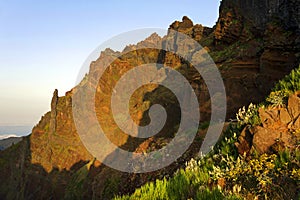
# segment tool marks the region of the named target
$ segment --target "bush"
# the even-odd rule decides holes
[[[286,76],[276,84],[274,88],[266,100],[269,104],[276,106],[282,106],[286,104],[288,96],[293,93],[294,93],[299,90],[300,90],[300,65],[299,68],[292,70],[290,74]]]
[[[248,124],[253,126],[261,124],[261,121],[259,117],[258,110],[258,106],[255,105],[251,103],[248,107],[247,111],[244,105],[244,107],[239,109],[238,114],[237,112],[236,116],[238,123],[239,126],[248,125]]]

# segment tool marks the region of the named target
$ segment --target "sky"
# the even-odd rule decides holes
[[[132,0],[125,1],[113,0],[102,1],[98,0],[23,0],[0,0],[0,7],[0,126],[35,125],[46,112],[50,110],[50,104],[53,92],[57,87],[60,96],[75,86],[76,80],[81,67],[85,60],[94,49],[113,36],[129,31],[142,28],[160,28],[167,29],[174,20],[181,20],[184,15],[188,16],[193,22],[212,27],[217,21],[220,0],[164,0],[160,1]]]

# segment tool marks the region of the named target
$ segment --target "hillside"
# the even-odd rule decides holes
[[[300,60],[300,47],[299,6],[299,1],[266,0],[262,7],[256,8],[261,3],[255,1],[223,0],[220,7],[219,19],[214,27],[210,28],[194,23],[186,16],[170,25],[168,35],[161,37],[155,33],[137,44],[127,46],[122,53],[108,49],[102,52],[99,58],[90,64],[89,72],[79,85],[72,89],[60,98],[56,89],[54,92],[51,104],[51,111],[45,114],[33,129],[31,135],[12,147],[0,152],[0,176],[4,181],[0,183],[0,199],[83,199],[110,199],[117,195],[131,194],[138,188],[150,181],[172,177],[177,169],[185,167],[185,163],[197,156],[211,116],[211,104],[207,87],[200,75],[190,63],[173,53],[151,48],[157,46],[167,47],[175,51],[179,48],[186,49],[190,56],[201,60],[202,52],[196,51],[188,52],[193,48],[192,44],[178,43],[177,34],[173,34],[172,30],[186,34],[201,44],[210,55],[220,71],[225,85],[227,98],[227,110],[226,117],[227,121],[234,119],[239,109],[252,103],[257,104],[264,101],[276,83],[295,68],[299,66]],[[100,124],[105,124],[104,131],[107,137],[115,144],[129,151],[146,153],[163,147],[173,138],[180,122],[180,111],[178,103],[173,93],[163,87],[153,84],[138,90],[132,95],[130,105],[132,120],[141,126],[149,123],[148,111],[151,106],[158,103],[164,106],[168,115],[167,122],[158,135],[144,139],[138,139],[123,133],[114,120],[110,106],[110,100],[114,84],[128,71],[134,67],[147,63],[159,63],[177,70],[189,81],[197,96],[201,113],[200,125],[197,135],[189,149],[172,164],[165,168],[150,173],[138,174],[121,172],[107,167],[93,157],[83,144],[77,132],[73,117],[73,96],[82,88],[96,87],[95,102],[86,101],[87,109],[95,104],[96,116]],[[245,142],[230,148],[234,149],[238,152],[249,154],[253,144],[257,145],[256,150],[264,151],[266,147],[259,143],[261,137],[249,143]],[[111,60],[114,60],[103,74],[101,80],[93,80],[100,74],[99,69]],[[220,171],[222,180],[227,178],[223,168]],[[79,97],[84,100],[88,99],[92,93]],[[236,138],[230,136],[230,142],[236,142]],[[211,187],[216,186],[216,182],[210,182]],[[274,123],[274,119],[266,119]],[[232,185],[224,185],[230,189]],[[106,159],[115,159],[111,156]]]
[[[0,140],[0,151],[1,151],[21,141],[22,139],[22,137],[11,137],[7,138]]]
[[[277,84],[265,101],[257,105],[250,104],[247,108],[240,109],[236,116],[237,122],[231,124],[213,150],[207,156],[193,159],[186,163],[185,169],[178,170],[172,178],[166,178],[148,183],[135,191],[132,195],[117,197],[114,199],[209,199],[299,199],[300,195],[299,191],[300,187],[300,114],[300,67]]]

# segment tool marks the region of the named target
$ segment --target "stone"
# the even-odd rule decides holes
[[[268,128],[265,128],[258,126],[255,129],[253,139],[253,145],[256,151],[261,154],[269,151],[269,149],[280,137],[280,133]]]
[[[277,112],[277,110],[269,109],[259,108],[259,116],[261,120],[263,127],[267,127],[273,124],[279,120],[278,110]]]
[[[296,119],[293,124],[293,128],[296,130],[300,130],[300,114]]]
[[[50,127],[50,133],[54,133],[56,130],[56,120],[57,112],[58,96],[58,91],[56,88],[55,91],[54,91],[51,103],[51,112]]]
[[[294,52],[285,52],[285,47],[283,46],[288,44],[286,43],[282,43],[284,44],[280,44],[281,48],[279,50],[278,45],[273,44],[275,45],[273,46],[277,46],[277,49],[266,49],[262,54],[260,58],[261,68],[261,72],[264,73],[274,74],[278,74],[278,72],[282,72],[286,73],[292,70],[292,66],[298,65],[297,64],[297,60]],[[272,37],[277,39],[278,38],[280,34],[273,33]],[[274,34],[276,34],[275,38]],[[271,40],[270,42],[267,43],[271,43]]]
[[[282,0],[263,0],[265,1],[257,0],[223,0],[221,4],[221,8],[232,6],[238,7],[245,17],[251,19],[256,27],[263,29],[269,21],[271,21],[275,16],[281,20],[287,29],[292,28],[300,28],[300,4],[299,0],[288,0],[290,1]]]
[[[248,154],[250,152],[252,145],[253,135],[250,130],[249,132],[249,128],[248,126],[244,128],[240,135],[238,139],[238,142],[235,143],[235,146],[237,147],[239,155],[244,155],[244,153]]]
[[[257,151],[259,154],[266,153],[275,153],[285,148],[294,148],[297,140],[292,133],[300,129],[300,100],[299,96],[300,92],[296,92],[296,93],[290,96],[288,100],[288,108],[276,108],[272,107],[259,109],[259,115],[263,125],[252,127],[245,127],[238,139],[238,142],[234,145],[237,147],[239,154],[243,155],[246,151],[247,155],[252,149]]]
[[[191,19],[190,19],[186,16],[185,15],[182,19],[182,22],[178,21],[176,21],[170,25],[168,34],[170,37],[170,29],[183,33],[187,35],[195,40],[199,42],[204,34],[206,36],[212,31],[211,28],[205,27],[204,27],[200,24],[196,24],[194,25]],[[175,40],[174,39],[178,36],[175,36],[175,38],[169,37],[167,37],[174,41],[173,43],[177,41]]]
[[[225,189],[226,184],[226,180],[223,178],[219,178],[217,182],[217,185],[223,189],[224,187]]]
[[[192,21],[186,16],[185,15],[182,19],[182,22],[176,21],[170,25],[170,28],[177,31],[181,32],[187,29],[193,28],[193,26],[194,26]]]
[[[276,153],[275,154],[279,152],[284,150],[285,148],[284,142],[283,142],[279,140],[277,141],[271,146],[269,150],[271,154],[272,153]]]
[[[281,123],[288,125],[292,120],[292,119],[287,109],[285,108],[284,108],[280,110],[279,115],[279,116]]]
[[[289,97],[288,102],[288,110],[290,114],[293,118],[294,119],[295,119],[299,116],[300,112],[300,91],[297,92]]]
[[[182,24],[181,22],[180,28],[189,28],[193,27],[193,22],[186,16],[185,15],[182,19]]]
[[[234,42],[238,39],[239,39],[242,33],[243,29],[243,20],[241,15],[237,10],[235,7],[229,7],[226,11],[222,11],[220,12],[220,16],[216,25],[216,27],[214,33],[215,40],[217,43],[221,41],[223,43],[230,44]]]

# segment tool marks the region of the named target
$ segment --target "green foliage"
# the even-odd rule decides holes
[[[277,107],[284,107],[282,106],[286,105],[286,101],[287,99],[285,93],[282,91],[274,91],[276,92],[271,92],[269,96],[266,99],[266,101],[272,105],[272,106]]]
[[[258,47],[253,47],[251,46],[247,43],[245,43],[238,41],[229,46],[224,46],[224,48],[223,49],[210,52],[210,55],[213,60],[217,63],[220,62],[231,62],[231,61],[245,56],[249,56],[248,53],[247,54],[249,48],[260,48]],[[245,29],[248,33],[247,33],[249,37],[248,39],[250,39],[252,38],[252,34],[249,30]],[[223,64],[224,66],[222,67],[226,66],[230,67],[230,65],[224,65],[224,63]],[[259,51],[259,49],[256,50]]]
[[[184,170],[180,170],[180,172],[169,181],[169,184],[167,184],[167,193],[170,199],[184,199],[188,197],[189,195],[189,191],[191,180],[191,175],[193,175],[189,173],[185,173]]]
[[[120,180],[118,177],[113,177],[109,179],[105,182],[104,186],[103,195],[103,196],[107,198],[111,198],[118,192]]]
[[[170,200],[195,198],[196,199],[225,199],[222,193],[217,187],[210,190],[206,187],[208,185],[209,177],[207,167],[204,166],[200,168],[195,166],[198,166],[197,161],[193,160],[192,159],[185,170],[181,169],[171,178],[167,180],[165,177],[163,180],[156,180],[156,182],[152,182],[148,183],[135,191],[135,192],[132,196],[115,197],[116,200],[135,199],[156,200],[167,199],[165,200],[171,199]]]
[[[122,200],[129,199],[127,200],[134,199],[143,199],[147,200],[154,199],[152,200],[159,199],[168,199],[167,192],[167,183],[166,179],[162,179],[164,180],[156,180],[156,182],[155,183],[151,182],[143,186],[139,189],[136,190],[135,193],[131,196],[115,197],[114,199],[118,200]]]
[[[244,107],[239,109],[238,114],[237,112],[236,116],[238,123],[239,126],[248,125],[249,125],[253,126],[261,124],[261,122],[258,111],[259,107],[251,103],[246,110],[245,105]]]
[[[220,190],[216,188],[212,189],[214,190],[209,190],[207,187],[206,189],[198,191],[196,195],[196,199],[201,200],[207,200],[212,199],[210,200],[224,199],[224,197]]]
[[[251,157],[241,156],[237,154],[234,144],[238,140],[237,135],[239,130],[239,126],[231,125],[213,151],[204,157],[197,159],[192,159],[186,164],[186,168],[180,170],[172,177],[168,179],[157,180],[147,184],[136,190],[134,194],[121,197],[117,197],[114,199],[207,199],[244,199],[249,197],[253,198],[272,199],[280,199],[293,198],[297,197],[295,188],[300,179],[300,150],[288,151],[284,151],[278,154],[269,155],[265,154]],[[221,188],[218,184],[219,180],[225,180],[225,187]]]
[[[3,168],[6,164],[7,166],[8,161],[7,163],[7,160],[0,158],[0,167]]]
[[[215,154],[221,154],[225,156],[227,155],[232,157],[237,158],[238,154],[235,144],[237,142],[238,138],[238,134],[241,130],[240,125],[230,124],[228,128],[222,135],[219,142],[215,145],[214,150],[212,153]]]
[[[210,54],[211,58],[216,62],[220,62],[225,61],[228,59],[233,58],[233,57],[235,54],[235,52],[230,48],[225,48],[224,50],[213,52]]]
[[[201,38],[200,43],[202,47],[207,47],[212,45],[214,40],[213,34],[212,34],[207,37],[205,37]]]
[[[210,172],[213,168],[213,161],[211,157],[206,157],[199,160],[191,159],[191,161],[186,164],[186,169],[177,171],[173,177],[169,179],[156,180],[155,182],[150,182],[138,189],[130,196],[115,197],[116,200],[136,200],[134,199],[156,200],[167,199],[165,200],[188,199],[240,199],[238,196],[231,194],[225,196],[221,190],[217,186],[213,186],[210,189],[208,186],[211,180]]]
[[[84,190],[83,185],[88,175],[88,172],[90,167],[94,161],[95,160],[92,160],[81,168],[72,176],[71,180],[68,184],[66,190],[65,196],[64,199],[82,199],[83,191]]]
[[[298,68],[291,71],[291,73],[281,80],[280,80],[278,84],[276,84],[273,91],[282,91],[286,92],[286,95],[288,95],[292,92],[297,92],[295,91],[300,90],[300,65]]]
[[[299,90],[300,90],[300,66],[296,69],[292,70],[290,74],[286,76],[276,84],[273,90],[267,98],[266,101],[272,105],[277,106],[282,106],[286,104],[288,96],[293,93]]]
[[[208,128],[210,124],[210,122],[204,122],[199,125],[199,129],[204,130]]]

